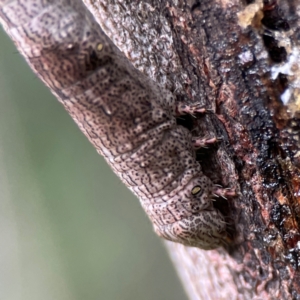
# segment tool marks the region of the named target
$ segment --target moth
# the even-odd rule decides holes
[[[190,105],[178,103],[172,93],[146,77],[135,69],[118,49],[107,37],[91,15],[79,0],[18,0],[12,1],[0,0],[0,11],[1,23],[31,67],[63,105],[83,132],[116,173],[127,186],[140,200],[142,206],[153,224],[154,230],[158,235],[168,240],[205,249],[212,249],[226,244],[229,240],[226,230],[226,223],[223,216],[213,205],[214,195],[225,196],[228,191],[214,185],[210,179],[203,174],[201,167],[195,156],[195,148],[205,146],[216,139],[207,139],[193,138],[189,130],[176,123],[176,117],[185,114],[205,113],[205,109],[194,104]]]

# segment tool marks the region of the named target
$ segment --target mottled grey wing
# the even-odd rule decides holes
[[[134,69],[106,36],[92,16],[79,0],[62,0],[58,1],[34,0],[28,1],[19,0],[15,1],[0,1],[0,15],[2,24],[30,65],[35,72],[51,90],[68,111],[83,132],[107,161],[122,180],[139,198],[152,223],[157,234],[167,239],[188,245],[208,249],[215,248],[227,242],[226,225],[220,212],[213,208],[212,201],[214,190],[213,184],[202,172],[200,164],[195,160],[195,151],[190,132],[182,126],[177,125],[175,115],[179,111],[172,94],[159,86]]]

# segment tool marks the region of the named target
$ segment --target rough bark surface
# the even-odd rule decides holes
[[[300,147],[299,60],[300,8],[296,0],[269,1],[252,3],[246,1],[176,0],[115,1],[83,0],[107,34],[132,62],[135,67],[173,92],[178,100],[199,102],[216,113],[200,116],[195,120],[186,119],[182,122],[188,127],[192,125],[195,136],[205,132],[216,132],[222,139],[218,145],[197,154],[204,172],[214,183],[233,188],[239,192],[238,196],[228,199],[227,203],[216,201],[215,206],[226,216],[234,242],[229,249],[207,251],[186,247],[173,243],[166,244],[191,299],[300,299]]]
[[[217,131],[223,139],[218,148],[198,155],[203,169],[216,183],[237,188],[241,196],[228,200],[228,207],[219,207],[233,224],[236,243],[229,252],[222,249],[209,252],[168,243],[168,248],[191,299],[300,299],[300,234],[299,229],[300,173],[299,64],[299,4],[295,1],[269,1],[252,3],[244,1],[108,1],[84,1],[108,35],[134,64],[139,69],[174,92],[177,97],[201,102],[215,111],[216,115],[206,116],[206,127],[198,130]]]

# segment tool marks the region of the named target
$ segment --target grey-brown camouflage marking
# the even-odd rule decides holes
[[[211,205],[214,193],[222,194],[203,173],[200,165],[195,158],[195,146],[206,144],[205,140],[194,141],[189,131],[176,123],[176,116],[181,113],[203,111],[201,108],[177,105],[172,94],[144,76],[132,67],[120,52],[105,35],[93,18],[80,1],[56,0],[18,0],[12,1],[0,0],[0,15],[2,24],[32,68],[62,103],[80,128],[121,179],[140,200],[143,207],[153,224],[155,232],[160,236],[172,241],[205,249],[213,249],[227,242],[226,226],[223,215]]]

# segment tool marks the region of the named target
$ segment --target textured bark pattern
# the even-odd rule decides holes
[[[292,0],[272,1],[247,1],[231,0],[209,1],[175,0],[115,1],[111,0],[95,1],[84,0],[108,35],[138,68],[156,80],[170,87],[177,96],[188,96],[216,110],[220,123],[212,115],[199,122],[199,128],[209,132],[220,132],[224,139],[217,151],[211,151],[199,157],[204,171],[213,181],[234,186],[238,181],[242,196],[229,202],[229,210],[223,207],[219,208],[234,221],[236,230],[236,241],[241,243],[229,253],[219,250],[203,254],[200,250],[167,244],[192,299],[300,299],[300,276],[299,272],[300,250],[299,216],[300,200],[300,138],[299,72],[300,68],[299,47],[299,1]],[[165,34],[168,28],[172,30],[163,50],[157,46],[158,40],[166,41]],[[164,60],[164,52],[171,56],[169,70]],[[211,274],[209,283],[202,278]],[[222,276],[224,270],[232,276]],[[236,291],[229,296],[226,290]],[[206,258],[210,263],[204,264]]]
[[[0,13],[4,26],[21,51],[35,71],[57,96],[81,129],[122,180],[139,198],[142,205],[152,222],[156,233],[169,240],[206,249],[211,249],[227,243],[229,239],[224,218],[218,209],[214,208],[212,201],[215,193],[223,194],[227,192],[214,186],[210,179],[202,173],[201,166],[196,160],[194,146],[214,139],[193,139],[189,130],[176,123],[176,113],[193,108],[185,105],[177,105],[172,94],[140,74],[127,62],[119,51],[109,40],[87,10],[77,1],[25,1],[19,0],[2,4]]]
[[[205,0],[198,1],[188,0],[100,0],[84,0],[110,37],[134,64],[140,70],[171,90],[176,97],[183,101],[189,98],[218,113],[199,116],[189,126],[195,135],[208,132],[214,136],[222,136],[223,140],[219,145],[197,154],[197,159],[201,161],[202,170],[213,182],[241,190],[242,196],[228,201],[228,206],[222,202],[214,202],[230,224],[234,223],[236,245],[228,252],[223,249],[204,252],[198,249],[168,242],[168,247],[191,299],[300,299],[300,275],[299,270],[300,250],[300,172],[299,69],[299,5],[296,0],[269,1],[257,1],[221,0],[217,1]],[[79,43],[62,35],[68,43],[61,48],[56,44],[55,49],[61,50],[59,57],[44,47],[36,51],[41,45],[22,46],[25,56],[31,53],[39,54],[42,49],[46,59],[42,66],[39,62],[40,56],[36,55],[36,65],[33,58],[29,62],[46,80],[49,73],[47,67],[56,58],[57,79],[64,82],[66,74],[81,74],[76,78],[62,89],[56,81],[48,83],[62,101],[67,98],[73,106],[69,94],[63,94],[64,90],[77,96],[85,88],[93,90],[95,84],[99,85],[100,79],[92,80],[93,66],[98,63],[98,51],[91,55],[95,49],[107,51],[106,39],[97,35],[97,40],[87,52],[85,47],[71,51]],[[63,15],[72,12],[74,17],[69,24],[80,24],[78,30],[97,28],[95,24],[83,11],[79,3],[70,8],[66,0],[62,5],[56,23],[65,28]],[[126,71],[136,83],[148,88],[143,90],[150,97],[157,97],[157,87],[127,66]],[[10,34],[20,39],[20,28],[30,20],[21,18],[17,10],[13,10],[15,25],[5,18],[6,27],[15,28]],[[85,118],[86,126],[81,128],[91,134],[90,140],[97,136],[90,126],[90,118]],[[88,112],[87,116],[93,115],[88,105],[77,109]],[[120,61],[118,67],[124,71],[124,59],[118,54]],[[15,2],[1,1],[6,9]],[[79,53],[88,60],[73,59]],[[113,52],[109,50],[106,54],[113,60]],[[64,30],[51,32],[59,36]],[[84,86],[73,84],[83,80]],[[65,65],[68,72],[60,71]]]

